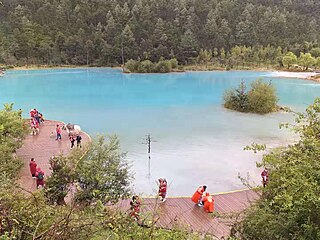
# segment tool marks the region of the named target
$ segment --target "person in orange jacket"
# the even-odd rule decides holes
[[[214,200],[212,195],[211,197],[209,193],[208,196],[205,197],[205,199],[203,199],[203,203],[204,209],[206,212],[211,213],[214,211]]]
[[[191,199],[194,203],[199,204],[199,202],[204,192],[206,191],[207,187],[208,186],[203,185],[205,186],[200,186],[197,190],[193,195]]]

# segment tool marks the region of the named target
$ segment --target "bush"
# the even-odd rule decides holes
[[[149,60],[145,60],[141,62],[140,61],[132,60],[132,59],[127,62],[125,66],[126,68],[126,72],[145,73],[166,73],[171,72],[173,68],[177,68],[178,67],[178,63],[177,59],[174,58],[169,60],[165,60],[161,57],[158,63],[153,63]]]
[[[153,63],[149,60],[145,60],[143,61],[139,64],[138,71],[138,72],[143,73],[150,73],[154,72],[155,67]]]
[[[172,67],[170,61],[168,60],[161,60],[157,63],[156,68],[156,72],[161,73],[167,73],[172,71]]]
[[[129,59],[131,60],[127,61],[125,65],[126,69],[127,69],[131,72],[137,72],[139,67],[139,62],[135,60]]]
[[[265,83],[260,79],[258,79],[251,84],[251,89],[248,93],[248,103],[249,111],[252,112],[263,114],[275,111],[277,107],[278,98],[277,98],[276,94],[276,90],[274,86],[270,83]]]
[[[172,69],[173,68],[177,68],[178,66],[178,62],[176,58],[171,59],[169,60],[171,64]]]
[[[224,106],[227,108],[235,110],[242,112],[247,112],[248,110],[248,97],[246,91],[246,87],[243,81],[242,81],[238,88],[233,90],[229,90],[225,92],[224,97]]]
[[[278,100],[276,95],[276,91],[274,87],[271,83],[264,83],[260,78],[251,84],[251,88],[249,92],[246,92],[246,85],[242,81],[238,88],[231,90],[227,90],[224,95],[224,105],[226,108],[242,112],[251,112],[256,113],[263,114],[275,111],[277,108],[277,102]]]
[[[262,163],[257,165],[258,167],[265,166],[269,168],[269,182],[267,186],[261,190],[262,194],[260,199],[248,209],[240,227],[240,239],[254,239],[258,240],[271,239],[299,239],[310,240],[319,239],[320,235],[320,200],[319,196],[320,190],[320,169],[319,165],[320,145],[319,137],[320,121],[320,100],[318,97],[313,104],[307,108],[304,113],[297,113],[295,123],[292,129],[301,137],[296,143],[283,148],[274,149],[263,156]],[[259,150],[254,146],[252,150]]]

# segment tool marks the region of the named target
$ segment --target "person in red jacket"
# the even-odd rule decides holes
[[[37,168],[37,171],[35,177],[36,175],[36,179],[37,189],[39,186],[44,187],[44,172],[39,168]]]
[[[141,202],[140,198],[136,195],[135,194],[132,198],[132,200],[130,202],[130,210],[129,214],[134,220],[139,221],[140,219],[140,208]]]
[[[36,178],[36,175],[35,177],[37,169],[37,165],[34,159],[35,158],[31,158],[29,165],[31,174],[32,176],[32,178]]]
[[[266,167],[262,172],[261,174],[263,187],[267,187],[265,186],[267,185],[269,181],[268,176],[268,170]]]
[[[193,195],[191,199],[194,203],[199,204],[199,202],[204,192],[206,191],[207,187],[208,186],[203,185],[205,186],[200,186],[197,190]]]
[[[61,129],[58,123],[56,126],[56,140],[61,140]]]
[[[165,178],[160,178],[159,180],[158,178],[159,184],[159,191],[158,193],[160,197],[160,201],[164,202],[166,201],[167,187],[167,182]]]

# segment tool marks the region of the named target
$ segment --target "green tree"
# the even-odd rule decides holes
[[[112,202],[116,202],[120,199],[127,197],[130,193],[129,186],[132,177],[129,171],[129,167],[128,163],[125,159],[125,153],[120,152],[120,146],[118,138],[116,136],[112,136],[107,139],[101,136],[96,139],[88,146],[88,150],[78,161],[76,168],[76,181],[78,184],[79,188],[76,194],[75,199],[79,202],[85,202],[89,203],[99,201],[103,203]]]
[[[299,64],[303,66],[304,68],[305,66],[305,70],[308,70],[309,67],[314,65],[316,61],[314,57],[309,53],[304,54],[304,52],[303,54],[301,51],[300,56],[298,60]]]
[[[247,212],[241,228],[241,239],[258,239],[256,240],[269,239],[304,239],[309,240],[318,239],[320,235],[320,221],[319,217],[320,211],[320,201],[319,197],[320,189],[320,167],[318,159],[320,152],[320,143],[319,139],[320,127],[320,100],[318,97],[313,104],[307,108],[305,113],[297,113],[296,122],[292,129],[301,137],[297,142],[286,147],[275,149],[263,156],[261,165],[268,167],[270,181],[266,188],[263,188],[261,198]]]
[[[285,67],[286,65],[289,70],[290,66],[297,63],[297,57],[293,52],[289,52],[282,58],[282,62]]]
[[[251,112],[253,112],[261,114],[269,113],[274,111],[277,110],[277,105],[278,99],[276,95],[276,90],[274,86],[270,83],[265,83],[260,79],[257,80],[251,83],[251,88],[249,92],[248,93],[248,107]]]
[[[239,88],[237,88],[233,90],[227,90],[224,94],[224,107],[234,110],[242,112],[246,112],[249,110],[248,107],[248,95],[246,89],[246,87],[244,81],[242,81],[238,87]]]

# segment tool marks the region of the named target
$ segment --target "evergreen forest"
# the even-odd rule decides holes
[[[232,49],[242,47],[233,54],[250,55],[251,62],[283,65],[278,56],[283,56],[289,52],[293,52],[296,56],[309,52],[316,58],[320,56],[320,33],[318,28],[320,24],[320,2],[316,0],[295,1],[291,0],[127,0],[1,0],[0,5],[0,63],[7,65],[76,65],[109,66],[118,65],[131,59],[138,60],[149,60],[157,63],[161,58],[168,59],[176,58],[180,64],[191,64],[197,59],[202,58],[205,50],[213,57],[217,57],[221,60],[232,56]],[[251,51],[241,51],[247,48]]]

